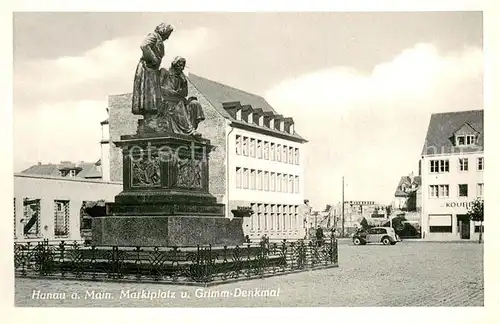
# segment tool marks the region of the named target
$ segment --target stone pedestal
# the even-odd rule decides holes
[[[231,245],[242,244],[244,240],[241,218],[227,219],[224,214],[224,205],[217,203],[216,198],[209,193],[209,163],[208,159],[210,151],[214,148],[207,139],[171,134],[143,134],[131,136],[122,136],[120,141],[114,143],[122,148],[123,160],[123,191],[115,197],[115,202],[106,204],[106,216],[93,218],[92,235],[93,243],[97,245],[141,246],[162,246],[207,244],[218,245]]]

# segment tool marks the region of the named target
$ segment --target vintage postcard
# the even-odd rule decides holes
[[[483,11],[388,12],[149,12],[13,12],[13,100],[14,186],[12,224],[15,307],[484,307],[484,242],[496,238],[483,216],[485,167]]]

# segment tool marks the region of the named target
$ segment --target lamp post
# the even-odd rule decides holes
[[[341,208],[342,212],[342,237],[344,237],[345,236],[344,221],[345,223],[344,206],[344,176],[342,176],[342,204]]]

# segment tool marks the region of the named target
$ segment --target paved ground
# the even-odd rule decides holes
[[[301,307],[325,306],[329,307],[346,306],[484,306],[483,261],[483,245],[471,243],[428,243],[404,241],[394,246],[371,245],[363,246],[354,246],[345,242],[339,245],[339,268],[320,270],[258,280],[246,281],[205,288],[152,284],[131,284],[24,279],[16,279],[16,306],[51,306],[144,307],[198,307],[224,306],[229,307],[275,306]],[[255,291],[257,287],[279,296],[257,297],[245,297],[241,295]],[[66,299],[40,299],[47,293],[64,293]],[[80,299],[72,299],[72,294],[78,295]],[[153,292],[162,298],[153,298]],[[216,295],[220,297],[206,297],[211,294]],[[188,294],[182,298],[181,293]],[[231,296],[224,296],[225,292]]]

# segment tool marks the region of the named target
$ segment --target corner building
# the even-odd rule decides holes
[[[244,220],[244,232],[250,239],[257,240],[266,234],[270,239],[301,239],[305,235],[303,216],[299,212],[299,206],[304,202],[304,145],[307,141],[296,132],[293,118],[278,114],[264,98],[193,74],[187,75],[189,86],[189,96],[196,96],[203,108],[206,119],[200,124],[198,129],[216,148],[209,156],[209,192],[216,197],[218,202],[226,205],[225,217],[234,217],[231,211],[241,207],[252,207],[254,214]],[[135,134],[139,117],[131,114],[131,104],[132,94],[109,96],[109,173],[112,181],[122,181],[122,160],[121,151],[113,144],[123,135]]]
[[[478,239],[480,228],[480,222],[471,222],[466,215],[470,205],[478,197],[484,197],[484,182],[483,178],[484,164],[484,123],[483,110],[467,111],[432,114],[430,121],[421,157],[422,199],[422,233],[424,239],[438,241]]]

